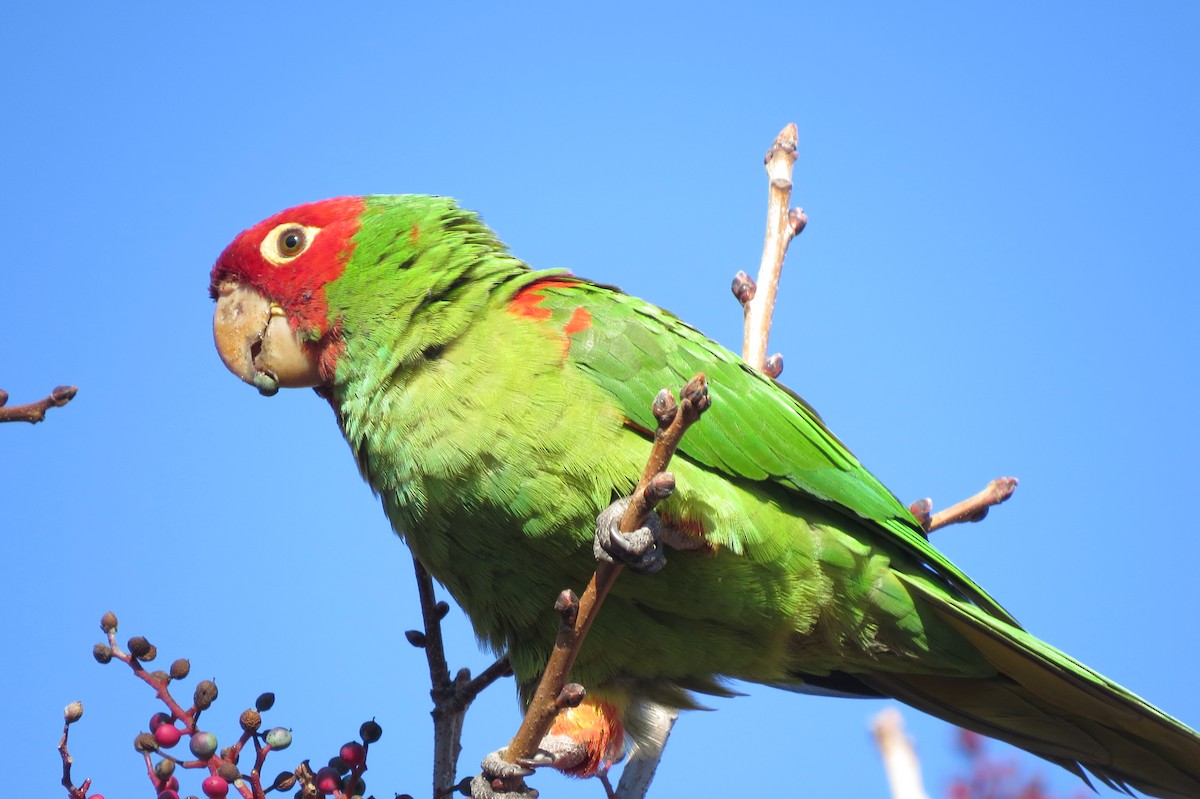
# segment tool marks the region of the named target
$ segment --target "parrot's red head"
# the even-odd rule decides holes
[[[210,295],[218,302],[214,316],[214,334],[218,351],[227,367],[242,379],[270,395],[280,387],[318,386],[330,381],[336,349],[336,332],[330,322],[325,286],[340,277],[352,254],[365,202],[361,197],[343,197],[298,206],[277,214],[240,233],[219,256],[210,276]]]

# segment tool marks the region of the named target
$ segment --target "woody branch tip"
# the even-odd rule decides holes
[[[37,401],[20,405],[7,406],[9,396],[7,392],[0,390],[0,423],[7,422],[22,422],[37,423],[43,421],[47,410],[54,407],[62,407],[66,405],[76,396],[78,389],[74,386],[58,386],[46,397]]]

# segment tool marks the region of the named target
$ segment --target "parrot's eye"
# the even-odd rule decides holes
[[[281,232],[278,238],[278,249],[280,253],[288,257],[293,257],[299,254],[304,248],[307,242],[307,238],[302,228],[293,228]]]
[[[294,223],[286,223],[276,227],[264,238],[260,247],[263,256],[269,261],[277,265],[282,265],[294,259],[303,253],[310,245],[320,228],[304,226]]]

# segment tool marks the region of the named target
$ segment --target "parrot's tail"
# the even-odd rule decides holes
[[[1156,797],[1200,798],[1200,734],[1125,689],[1022,630],[988,615],[985,611],[928,588],[920,579],[905,579],[909,589],[923,597],[937,613],[997,668],[998,675],[983,679],[892,673],[857,675],[869,687],[960,726],[1015,745],[1066,768],[1087,781],[1085,769],[1108,786],[1127,791],[1131,788]]]

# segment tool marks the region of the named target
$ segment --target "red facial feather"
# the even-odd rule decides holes
[[[210,288],[214,295],[217,285],[224,280],[235,279],[258,290],[269,299],[282,304],[293,327],[315,337],[320,337],[329,331],[328,307],[325,286],[340,277],[354,249],[353,238],[359,228],[365,200],[358,197],[342,197],[302,205],[281,212],[244,231],[222,252],[212,270]],[[260,249],[261,242],[275,227],[286,223],[321,228],[306,250],[292,261],[278,266],[265,259]]]

